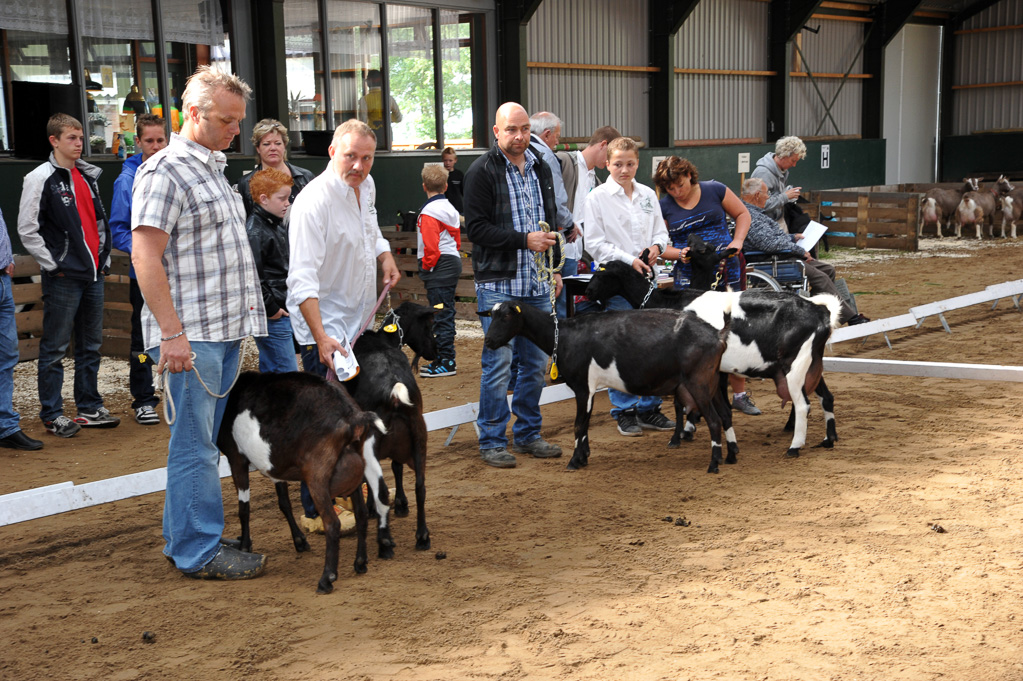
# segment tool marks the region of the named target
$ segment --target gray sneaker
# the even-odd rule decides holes
[[[530,454],[536,458],[556,458],[562,456],[562,451],[559,446],[546,442],[541,437],[525,445],[513,444],[513,451],[517,453],[526,453]]]
[[[638,424],[643,429],[650,429],[660,431],[671,431],[675,429],[676,425],[675,421],[669,419],[658,409],[651,410],[653,411],[638,414]]]
[[[741,397],[733,398],[732,406],[734,410],[738,410],[747,415],[759,415],[762,413],[760,409],[756,407],[752,399],[751,393],[747,392]]]
[[[516,466],[516,461],[515,457],[508,453],[505,447],[499,447],[497,448],[484,449],[480,451],[481,457],[485,463],[491,466],[501,468],[512,468]]]
[[[69,438],[75,435],[80,431],[81,426],[62,414],[50,421],[44,421],[44,425],[47,431],[59,437],[65,438]]]
[[[633,437],[642,435],[642,429],[639,423],[636,411],[633,409],[628,409],[620,412],[616,419],[619,433],[624,436]]]

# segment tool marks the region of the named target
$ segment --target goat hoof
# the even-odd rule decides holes
[[[329,582],[324,583],[324,580],[320,579],[322,580],[318,583],[317,592],[319,594],[328,594],[332,593],[333,589],[333,585]]]
[[[431,542],[429,536],[423,538],[418,538],[414,549],[421,551],[429,550],[431,547]]]
[[[566,470],[573,471],[579,470],[580,466],[575,463],[571,461],[566,465]]]
[[[378,547],[378,557],[382,560],[390,560],[394,558],[394,549],[388,546],[386,547],[382,545]]]
[[[367,571],[367,562],[364,558],[360,560],[356,560],[354,564],[354,571],[358,574],[365,574]]]
[[[396,503],[393,510],[396,517],[406,517],[410,514],[408,503],[400,505]]]
[[[685,441],[689,442],[694,441],[694,436],[693,432],[685,431],[682,436],[682,440]]]
[[[305,536],[300,538],[296,539],[294,543],[296,551],[300,553],[312,550]]]
[[[719,473],[719,469],[717,465],[712,465],[708,468],[707,472],[711,474],[717,474]]]
[[[681,444],[681,440],[676,438],[672,438],[669,442],[667,446],[670,449],[675,449],[680,448]]]
[[[819,448],[832,449],[834,446],[834,442],[830,439],[827,438],[817,445],[814,446],[814,448]]]
[[[728,464],[736,464],[737,462],[737,457],[733,454],[729,453],[727,457],[725,459],[725,463]]]
[[[797,448],[791,448],[786,452],[785,456],[789,458],[798,458],[800,455],[800,450]]]

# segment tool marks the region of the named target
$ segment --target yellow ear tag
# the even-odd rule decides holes
[[[517,304],[515,307],[516,312],[520,314],[521,314],[521,309]]]
[[[149,357],[145,354],[143,353],[138,355],[139,364],[140,363],[145,363]]]
[[[390,324],[386,326],[385,326],[383,330],[388,333],[395,333],[397,330],[397,326],[394,324]]]
[[[551,380],[557,380],[559,374],[556,363],[552,363],[550,374]]]
[[[435,305],[434,304],[434,309],[436,309],[440,310],[444,309],[444,305],[443,303],[439,303]]]

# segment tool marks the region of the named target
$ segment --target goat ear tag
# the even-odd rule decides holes
[[[397,330],[397,326],[394,324],[390,324],[386,326],[385,326],[383,330],[387,333],[395,333]]]
[[[556,363],[552,363],[550,372],[550,376],[552,380],[557,380],[559,374],[558,369]]]
[[[439,303],[435,305],[434,304],[434,309],[436,309],[440,310],[444,309],[444,305],[443,303]]]
[[[515,307],[516,312],[520,314],[521,314],[521,309],[517,304]]]

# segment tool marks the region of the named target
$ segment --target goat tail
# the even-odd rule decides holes
[[[819,294],[812,296],[809,300],[810,302],[826,308],[829,313],[829,327],[833,330],[840,326],[841,304],[838,298],[832,294]]]
[[[722,344],[726,345],[730,330],[732,315],[733,300],[737,300],[738,294],[727,296],[722,307],[722,327],[719,332],[718,336]]]
[[[410,407],[414,406],[407,387],[404,383],[398,382],[393,387],[390,394],[393,406],[397,407],[399,403]]]

